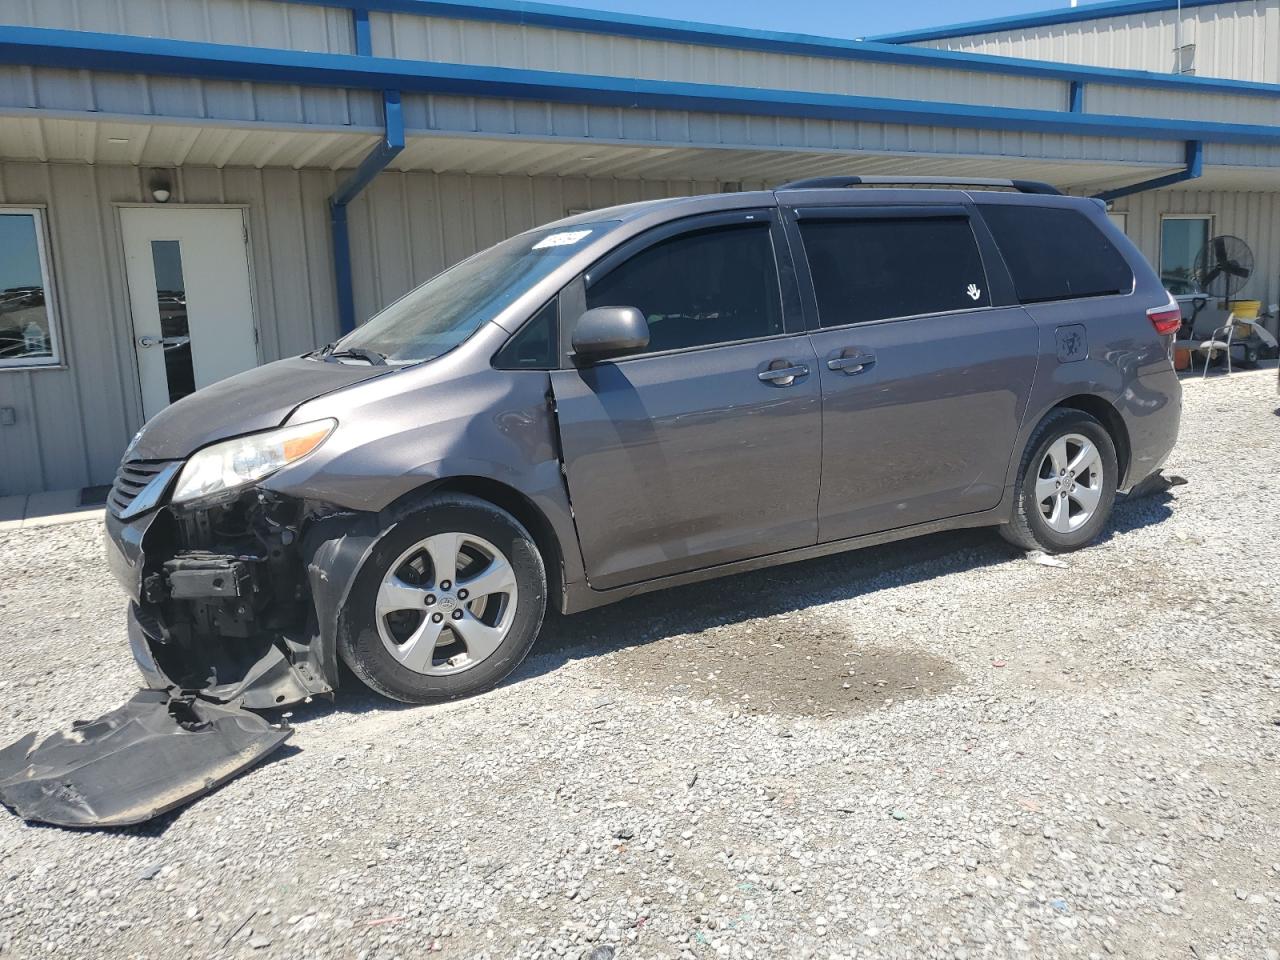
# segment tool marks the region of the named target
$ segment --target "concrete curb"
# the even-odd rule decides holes
[[[0,533],[17,529],[25,529],[90,520],[103,520],[105,509],[102,505],[79,506],[80,488],[34,494],[0,497]]]

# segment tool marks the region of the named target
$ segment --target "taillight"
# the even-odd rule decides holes
[[[1181,309],[1177,302],[1171,297],[1168,303],[1148,310],[1147,315],[1158,335],[1167,335],[1176,334],[1182,325],[1182,316]]]

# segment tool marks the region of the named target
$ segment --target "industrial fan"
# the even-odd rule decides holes
[[[1234,316],[1236,323],[1232,345],[1240,347],[1243,353],[1242,364],[1251,367],[1275,348],[1275,339],[1258,322],[1260,303],[1256,301],[1243,301],[1235,299],[1246,288],[1254,270],[1254,255],[1247,243],[1235,236],[1221,235],[1211,239],[1197,256],[1194,269],[1195,278],[1201,290],[1220,301],[1221,308]]]
[[[1241,239],[1228,235],[1221,235],[1211,239],[1196,257],[1195,276],[1201,289],[1213,296],[1220,298],[1228,304],[1243,290],[1251,276],[1254,268],[1254,256],[1248,245]]]

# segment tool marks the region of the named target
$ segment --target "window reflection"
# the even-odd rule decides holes
[[[46,292],[47,286],[40,239],[40,225],[35,212],[0,212],[0,365],[34,365],[57,362],[55,338]]]
[[[183,268],[180,242],[176,240],[152,240],[151,245],[156,282],[161,331],[161,343],[164,353],[169,399],[171,403],[192,393],[195,389]]]
[[[1210,239],[1210,220],[1206,217],[1165,217],[1161,224],[1161,247],[1160,252],[1161,278],[1166,288],[1175,295],[1201,292],[1195,276],[1195,261]]]

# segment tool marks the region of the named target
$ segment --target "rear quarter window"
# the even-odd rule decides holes
[[[1127,261],[1103,231],[1080,211],[1066,208],[1025,205],[981,204],[979,208],[990,229],[1011,273],[1017,297],[1023,304],[1131,293],[1135,276]]]

